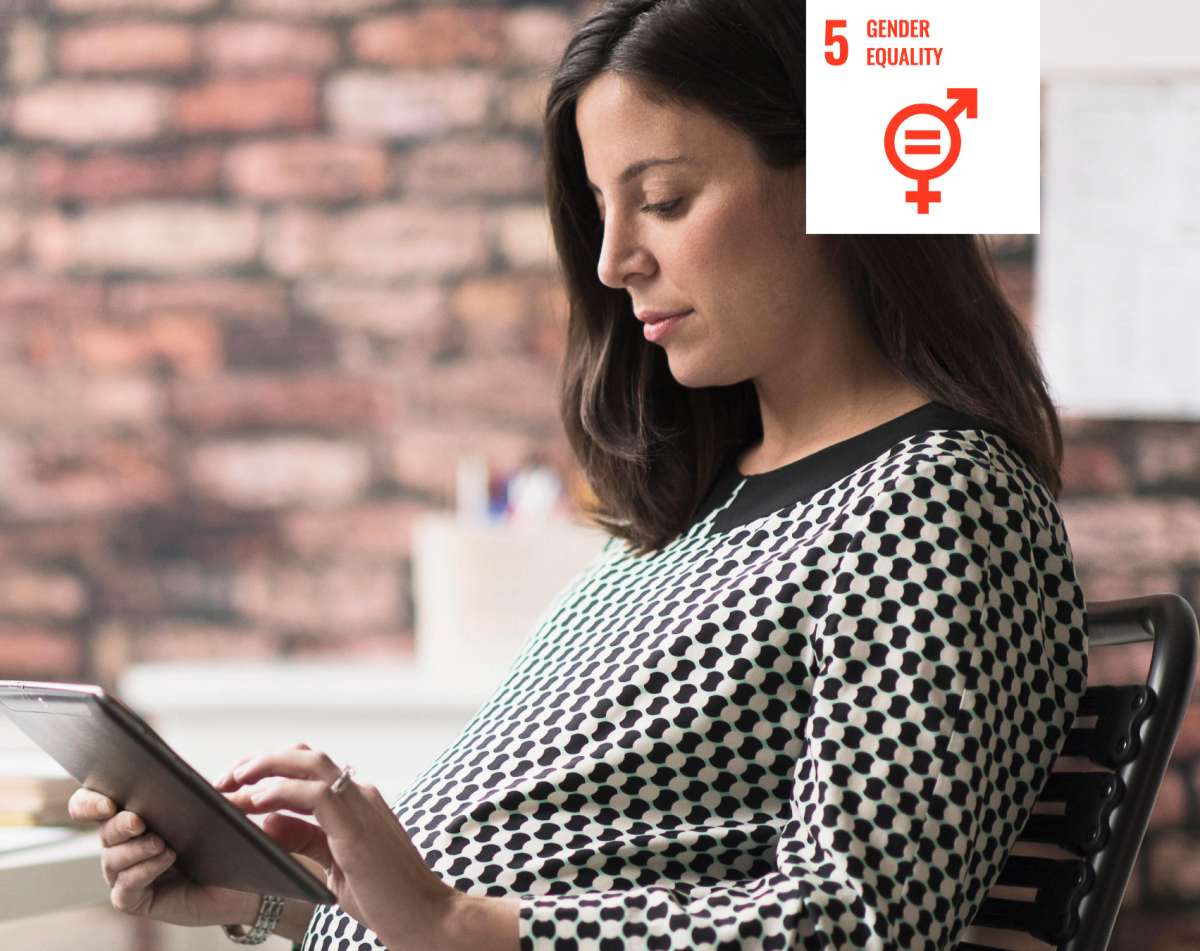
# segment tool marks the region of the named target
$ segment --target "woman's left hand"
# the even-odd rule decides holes
[[[429,869],[376,787],[349,781],[339,794],[330,789],[342,771],[328,756],[301,744],[288,749],[256,754],[242,760],[214,785],[237,807],[248,814],[269,813],[263,830],[285,850],[316,860],[326,872],[327,884],[343,910],[373,931],[391,951],[419,951],[454,947],[465,941],[486,937],[477,930],[484,925],[492,947],[517,947],[518,901],[468,897],[447,884]],[[316,824],[297,817],[277,814],[280,809],[312,817]]]

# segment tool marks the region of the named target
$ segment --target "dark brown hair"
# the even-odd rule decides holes
[[[673,379],[663,349],[644,340],[627,292],[605,286],[596,274],[604,228],[589,188],[574,111],[580,94],[600,73],[615,72],[636,79],[657,97],[704,108],[748,135],[766,166],[789,169],[805,162],[804,4],[789,0],[613,0],[588,19],[566,48],[549,93],[546,114],[546,178],[550,216],[570,302],[562,397],[563,421],[574,452],[598,500],[596,520],[641,553],[661,548],[684,530],[720,471],[762,435],[756,392],[750,380],[728,387],[686,388]],[[883,356],[900,375],[932,399],[968,414],[1004,436],[1056,497],[1060,489],[1061,436],[1055,407],[1048,395],[1030,335],[999,290],[989,257],[974,235],[844,235],[830,240],[858,310]]]

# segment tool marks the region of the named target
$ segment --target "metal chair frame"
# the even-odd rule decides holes
[[[1105,951],[1190,697],[1200,646],[1196,617],[1187,601],[1175,594],[1166,594],[1118,601],[1093,602],[1086,607],[1090,649],[1153,640],[1154,648],[1146,684],[1120,687],[1089,687],[1060,756],[1084,756],[1104,772],[1053,772],[1038,801],[1067,804],[1064,815],[1031,815],[1017,842],[1049,843],[1079,857],[1061,861],[1012,854],[1001,871],[998,884],[1038,889],[1035,900],[1025,901],[989,897],[983,902],[972,924],[1023,933],[1056,944],[1058,951]],[[957,951],[989,951],[989,945],[963,942]],[[1097,716],[1095,727],[1078,725],[1080,718]]]

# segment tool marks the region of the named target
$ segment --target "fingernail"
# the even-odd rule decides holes
[[[101,817],[106,818],[111,817],[114,813],[114,807],[111,801],[106,799],[99,803],[97,811]]]
[[[139,833],[145,830],[145,823],[136,815],[132,815],[129,820],[129,824],[130,830],[134,833]]]

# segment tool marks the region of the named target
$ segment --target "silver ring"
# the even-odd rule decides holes
[[[329,791],[336,795],[341,795],[350,784],[351,778],[355,773],[354,767],[349,766],[345,766],[329,787]]]

